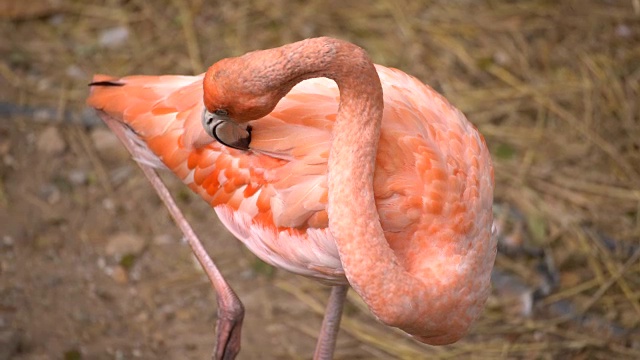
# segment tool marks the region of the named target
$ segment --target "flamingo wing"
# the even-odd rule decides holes
[[[337,250],[327,226],[326,204],[327,200],[326,171],[332,123],[337,109],[338,90],[331,82],[321,79],[314,79],[301,84],[281,102],[271,115],[252,123],[252,151],[246,152],[228,148],[214,141],[206,133],[201,124],[203,106],[202,76],[131,76],[119,79],[97,74],[93,83],[104,84],[110,83],[116,86],[94,86],[86,103],[120,121],[128,130],[128,134],[146,155],[136,160],[158,167],[166,167],[213,207],[226,227],[264,261],[300,274],[338,283],[345,282]]]
[[[120,121],[131,130],[131,136],[148,155],[136,160],[168,168],[214,208],[225,226],[254,253],[268,263],[296,273],[338,283],[346,282],[338,252],[328,227],[327,204],[327,166],[332,130],[339,102],[339,90],[333,81],[323,78],[305,80],[294,87],[268,116],[251,122],[251,151],[241,151],[223,146],[209,137],[200,123],[203,109],[202,76],[131,76],[118,79],[99,75],[93,81],[118,83],[122,86],[94,86],[88,101],[89,105]],[[415,251],[431,245],[424,232],[459,231],[470,239],[492,219],[481,218],[492,193],[482,190],[492,187],[493,175],[476,173],[490,161],[482,136],[468,128],[473,126],[440,95],[416,79],[398,70],[376,66],[383,85],[385,104],[374,181],[377,209],[389,243],[407,268],[424,267],[427,272],[436,272],[446,265],[446,259],[435,250],[431,261],[413,256],[430,252]],[[468,167],[463,157],[472,157],[474,166]]]

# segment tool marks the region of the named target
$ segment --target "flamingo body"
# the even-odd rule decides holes
[[[347,283],[339,252],[329,226],[327,186],[328,159],[340,96],[336,83],[326,78],[307,79],[294,87],[270,114],[249,123],[252,129],[250,151],[232,149],[212,140],[202,128],[203,96],[203,76],[131,76],[118,79],[99,75],[93,81],[114,81],[125,85],[93,88],[87,104],[119,120],[129,128],[131,137],[148,155],[136,160],[170,169],[188,186],[213,207],[224,225],[255,254],[266,262],[289,271],[333,284]],[[438,298],[429,300],[429,321],[434,324],[447,323],[451,330],[418,339],[435,344],[451,343],[463,335],[471,322],[478,316],[489,293],[490,271],[494,261],[496,244],[491,235],[493,187],[493,169],[484,139],[470,122],[443,97],[416,79],[398,70],[375,65],[383,87],[384,105],[373,183],[375,202],[384,234],[400,265],[418,279],[428,279],[430,289]]]

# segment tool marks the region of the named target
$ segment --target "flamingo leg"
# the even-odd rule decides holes
[[[314,355],[314,360],[328,360],[332,359],[336,344],[337,335],[339,330],[343,307],[349,287],[346,285],[341,285],[337,286],[333,286],[330,295],[321,328]]]
[[[212,357],[214,360],[229,359],[234,359],[240,350],[242,321],[244,316],[244,307],[235,293],[225,280],[217,267],[206,251],[199,239],[175,202],[166,186],[153,168],[138,161],[140,167],[169,211],[175,222],[181,230],[198,261],[207,275],[217,295],[218,315],[216,326],[217,339]],[[101,118],[116,135],[134,157],[139,154],[139,150],[126,135],[122,124],[105,114],[100,114]]]

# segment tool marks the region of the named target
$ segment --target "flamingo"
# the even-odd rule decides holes
[[[332,358],[347,287],[353,288],[380,322],[399,328],[420,342],[435,345],[449,344],[459,340],[482,311],[490,290],[490,275],[496,255],[496,240],[492,235],[493,167],[484,138],[459,110],[428,86],[399,70],[373,64],[366,52],[355,44],[323,36],[221,60],[199,76],[131,76],[119,78],[95,75],[88,102],[128,148],[173,214],[218,294],[217,338],[213,358],[234,358],[239,350],[243,307],[207,254],[152,168],[168,168],[214,209],[223,225],[265,263],[333,285],[314,358]]]

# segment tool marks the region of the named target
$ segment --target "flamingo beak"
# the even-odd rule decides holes
[[[251,141],[251,127],[248,125],[246,129],[226,115],[221,115],[210,112],[205,108],[202,115],[202,124],[208,135],[212,137],[225,146],[244,151],[249,150],[249,145]]]

